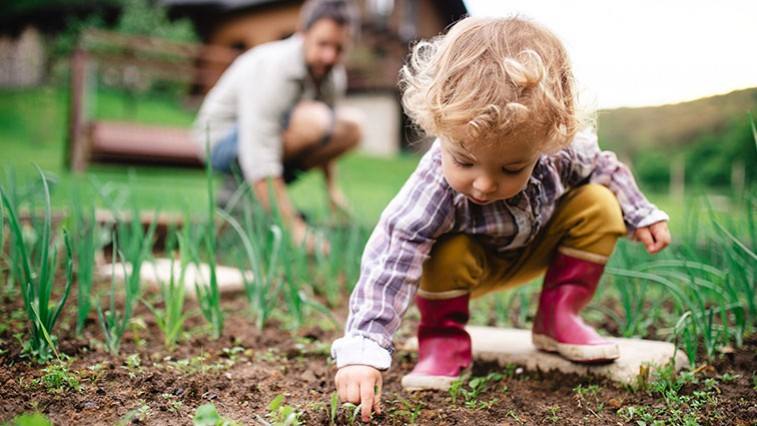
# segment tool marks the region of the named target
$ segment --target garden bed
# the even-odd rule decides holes
[[[81,338],[74,335],[72,320],[60,324],[60,350],[68,360],[65,364],[52,363],[45,369],[21,355],[22,347],[14,336],[26,327],[20,300],[6,298],[0,307],[0,350],[0,387],[4,392],[0,405],[0,423],[22,413],[43,412],[56,424],[192,424],[197,408],[210,402],[222,417],[244,424],[275,423],[277,415],[286,414],[289,406],[297,413],[301,424],[329,424],[332,418],[340,424],[350,424],[353,408],[341,405],[334,417],[331,412],[335,367],[328,357],[330,343],[341,333],[324,322],[323,326],[313,325],[290,334],[279,320],[273,320],[261,331],[252,325],[243,296],[223,300],[228,315],[222,338],[210,340],[196,305],[189,303],[188,333],[173,352],[165,350],[159,331],[148,311],[141,305],[135,314],[140,319],[127,333],[118,356],[109,355],[103,347],[101,334],[92,314]],[[647,422],[656,419],[678,424],[690,419],[702,424],[752,424],[757,415],[757,338],[752,335],[738,351],[727,350],[716,362],[698,367],[697,372],[653,378],[644,387],[634,390],[584,377],[524,372],[516,366],[474,365],[473,376],[481,379],[465,383],[453,393],[407,393],[400,388],[400,378],[413,367],[414,354],[397,352],[393,369],[384,375],[384,413],[374,419],[374,424],[607,424]],[[403,324],[403,335],[410,334],[416,323],[412,319]],[[273,411],[268,405],[281,394],[284,402]],[[343,309],[335,315],[343,321]]]

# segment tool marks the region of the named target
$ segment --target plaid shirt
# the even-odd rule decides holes
[[[570,146],[551,156],[542,156],[537,162],[525,189],[512,198],[485,205],[474,204],[447,184],[441,172],[441,148],[438,140],[423,157],[417,168],[384,211],[365,248],[361,264],[361,275],[350,299],[350,312],[345,335],[332,344],[332,353],[339,367],[355,364],[370,365],[379,369],[388,369],[391,362],[392,336],[399,327],[401,318],[416,292],[423,264],[436,240],[445,233],[462,233],[474,235],[490,249],[515,258],[524,247],[531,243],[553,214],[557,200],[570,189],[584,183],[599,183],[609,188],[617,197],[629,231],[668,219],[667,215],[649,202],[639,190],[628,168],[618,161],[614,153],[600,150],[595,135],[587,131],[578,134]]]

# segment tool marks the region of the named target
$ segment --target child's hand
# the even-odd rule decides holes
[[[340,368],[337,372],[335,379],[338,394],[341,401],[356,404],[361,404],[361,417],[363,422],[369,422],[371,418],[371,413],[373,409],[378,415],[381,411],[380,404],[382,384],[382,376],[379,370],[369,366],[363,365],[350,365]]]
[[[633,235],[632,239],[640,242],[644,244],[646,249],[650,254],[654,254],[660,251],[669,245],[671,238],[668,226],[667,221],[660,221],[649,226],[636,229]]]

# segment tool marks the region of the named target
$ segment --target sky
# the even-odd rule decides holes
[[[464,0],[472,16],[508,16],[514,14],[531,18],[549,28],[559,36],[569,51],[582,103],[593,108],[632,107],[675,103],[757,86],[757,0],[726,0],[716,1],[694,0]]]

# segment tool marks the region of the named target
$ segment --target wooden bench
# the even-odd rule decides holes
[[[88,88],[92,79],[97,77],[98,68],[105,68],[114,71],[127,89],[161,81],[176,83],[186,86],[188,103],[196,103],[212,87],[229,64],[235,59],[239,52],[225,47],[171,42],[155,38],[132,36],[96,30],[91,30],[83,34],[71,58],[71,73],[69,123],[66,152],[68,165],[72,171],[83,172],[90,163],[121,163],[186,167],[202,167],[202,162],[198,158],[198,149],[192,138],[190,129],[117,121],[96,121],[87,116]]]

